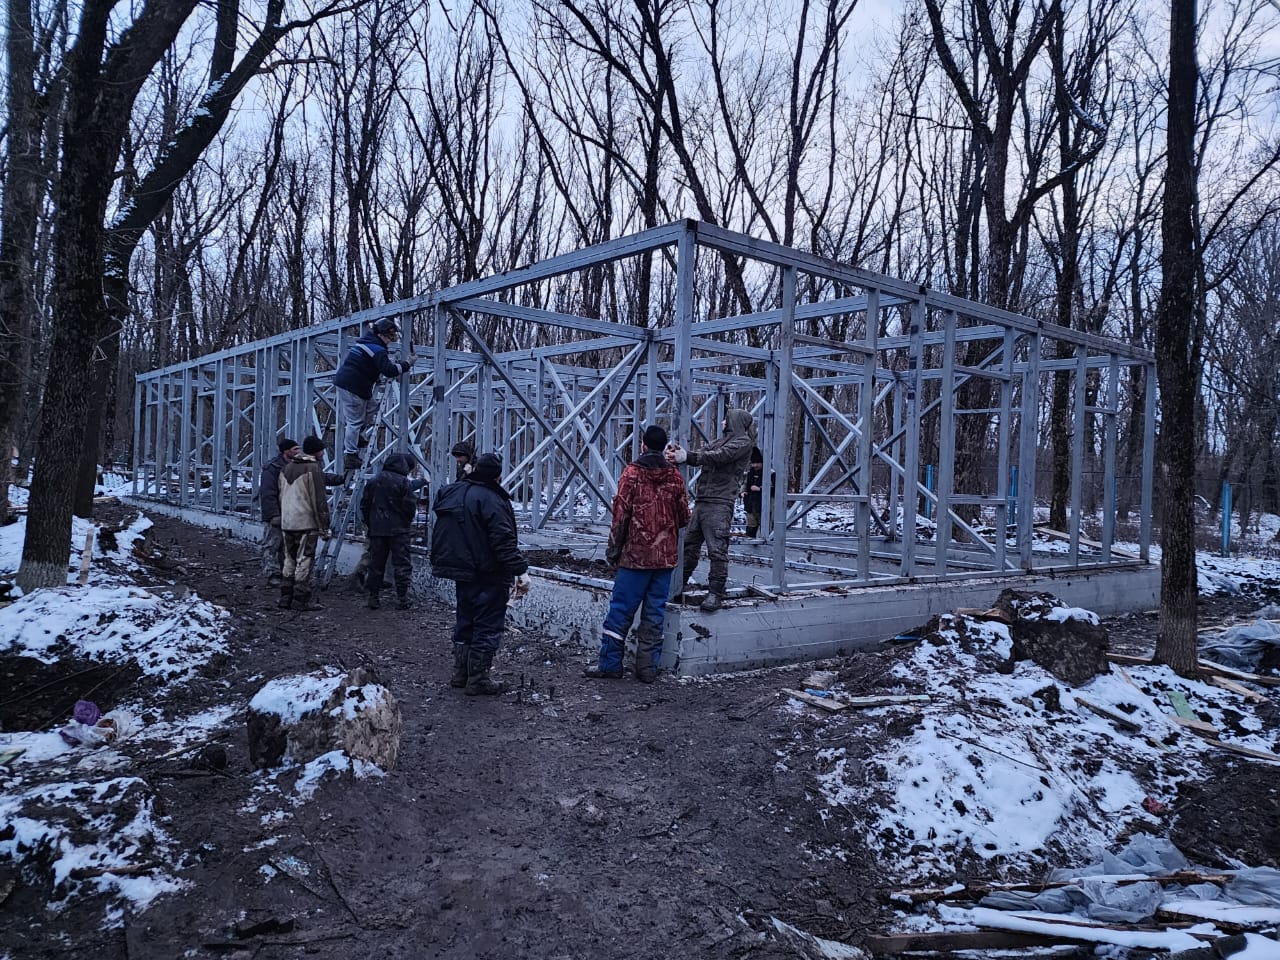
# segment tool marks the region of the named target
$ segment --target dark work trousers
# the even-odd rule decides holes
[[[389,555],[395,579],[397,597],[403,599],[407,598],[412,572],[410,552],[410,535],[406,533],[393,536],[369,536],[370,556],[367,574],[366,587],[369,593],[376,594],[382,589],[386,582],[385,573]]]
[[[505,619],[511,581],[494,582],[456,582],[456,617],[452,643],[465,646],[470,650],[493,653],[498,649],[505,634]]]
[[[728,557],[729,533],[734,505],[734,501],[696,501],[690,522],[685,532],[683,559],[683,583],[687,583],[699,562],[702,545],[705,541],[710,562],[708,586],[711,591],[721,595],[724,591],[728,575]]]

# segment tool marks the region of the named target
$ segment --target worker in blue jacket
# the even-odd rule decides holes
[[[343,470],[355,470],[361,467],[360,448],[368,445],[368,438],[363,435],[373,426],[377,411],[373,402],[373,388],[380,377],[399,378],[411,368],[411,361],[393,361],[388,351],[389,345],[398,339],[400,332],[394,320],[384,317],[374,322],[367,333],[353,344],[334,375],[339,405],[344,423],[343,440]]]

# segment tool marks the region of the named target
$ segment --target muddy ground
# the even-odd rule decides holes
[[[405,725],[398,767],[383,779],[330,781],[286,818],[264,822],[242,727],[220,739],[230,757],[225,773],[193,770],[184,759],[142,769],[185,856],[173,868],[190,886],[113,929],[101,928],[102,904],[72,904],[55,914],[44,909],[51,891],[19,882],[0,907],[0,951],[32,960],[73,955],[100,960],[191,957],[448,958],[778,958],[798,955],[763,932],[771,915],[823,936],[858,944],[883,923],[882,895],[894,886],[862,847],[857,811],[821,819],[812,769],[781,766],[774,751],[787,743],[822,748],[820,722],[776,709],[779,687],[794,686],[813,665],[708,682],[583,681],[589,653],[528,634],[511,633],[498,666],[501,676],[525,688],[519,697],[469,698],[448,686],[450,609],[438,604],[367,612],[354,589],[337,584],[322,595],[323,611],[283,614],[260,582],[254,547],[160,518],[153,537],[164,552],[162,572],[234,612],[232,650],[157,712],[190,715],[233,697],[244,703],[270,676],[330,664],[371,664],[400,702]],[[1208,865],[1232,856],[1257,864],[1280,865],[1280,801],[1271,769],[1224,759],[1220,777],[1188,794],[1175,822],[1176,839]],[[891,654],[867,654],[834,665],[855,694],[879,689]],[[1136,616],[1115,623],[1118,647],[1130,653],[1151,650],[1155,620]],[[272,861],[302,867],[266,878]]]

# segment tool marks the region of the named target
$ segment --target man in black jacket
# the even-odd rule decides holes
[[[280,525],[280,499],[278,486],[281,469],[300,452],[299,444],[293,439],[283,438],[278,441],[279,454],[265,465],[260,478],[259,495],[264,532],[262,551],[262,567],[268,588],[279,588],[283,583],[284,540]]]
[[[506,686],[488,678],[493,659],[504,637],[506,606],[513,593],[516,598],[526,595],[529,587],[528,564],[519,551],[514,513],[509,493],[500,485],[502,458],[490,453],[478,457],[470,474],[440,491],[433,507],[436,518],[432,535],[431,560],[434,576],[456,581],[456,617],[453,635],[454,670],[450,682],[453,687],[464,687],[467,696],[501,694]]]
[[[369,596],[368,609],[379,609],[379,594],[384,582],[386,564],[389,555],[395,577],[398,609],[405,610],[410,608],[408,593],[412,569],[410,554],[410,536],[417,509],[416,485],[408,478],[413,466],[413,459],[405,454],[391,454],[378,475],[365,486],[361,499],[361,513],[367,528],[370,547],[370,558],[365,584]]]
[[[411,369],[411,362],[391,360],[387,347],[399,338],[399,329],[393,320],[383,317],[372,324],[369,331],[353,344],[333,377],[344,424],[342,440],[344,470],[358,470],[362,464],[358,449],[369,442],[361,435],[371,428],[377,412],[372,400],[373,388],[380,377],[395,379]]]

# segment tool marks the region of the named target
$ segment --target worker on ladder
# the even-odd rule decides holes
[[[387,347],[399,339],[400,331],[394,320],[384,317],[371,324],[369,331],[353,344],[333,376],[344,423],[342,442],[344,471],[359,470],[362,465],[361,449],[369,444],[367,434],[374,425],[379,406],[374,400],[374,387],[380,377],[397,378],[408,372],[412,365],[410,360],[395,361],[391,358]]]

